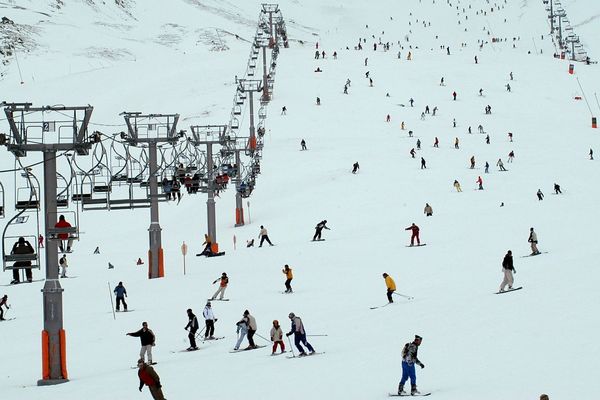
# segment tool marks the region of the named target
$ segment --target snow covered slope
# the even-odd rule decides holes
[[[218,240],[226,256],[207,259],[187,256],[187,273],[184,277],[180,245],[185,240],[192,253],[199,252],[206,228],[204,196],[184,196],[180,204],[162,204],[160,212],[167,277],[148,281],[146,267],[134,263],[147,252],[149,212],[143,210],[81,213],[82,238],[69,258],[71,279],[63,280],[70,383],[41,389],[34,384],[40,378],[41,282],[2,288],[13,307],[6,314],[17,318],[0,324],[0,384],[3,399],[62,399],[150,398],[137,392],[138,339],[124,336],[147,321],[158,337],[154,353],[166,398],[236,399],[246,397],[265,399],[383,399],[398,387],[402,346],[419,333],[424,339],[418,355],[427,368],[417,371],[419,389],[439,399],[536,399],[544,391],[553,399],[594,399],[598,385],[597,286],[598,162],[588,159],[589,148],[598,149],[598,131],[590,128],[591,116],[575,78],[579,78],[596,116],[600,113],[593,96],[600,83],[598,65],[575,64],[575,76],[567,73],[569,61],[556,59],[542,2],[507,0],[496,4],[485,1],[346,1],[288,0],[280,2],[292,42],[279,56],[274,99],[269,106],[262,173],[246,210],[251,222],[234,229],[234,192],[228,189],[218,200]],[[112,3],[66,2],[59,8],[33,1],[1,3],[8,19],[36,28],[34,48],[18,55],[22,78],[12,58],[1,84],[4,100],[44,104],[95,105],[91,127],[109,134],[123,130],[120,111],[180,112],[184,129],[194,123],[227,123],[235,77],[243,72],[261,3],[186,0],[126,2],[125,9]],[[271,322],[277,318],[287,331],[289,311],[302,317],[309,335],[309,342],[324,355],[303,359],[270,356],[270,347],[237,354],[229,353],[235,342],[235,325],[246,308],[258,319],[258,334],[268,339]],[[226,339],[202,344],[199,352],[178,353],[187,346],[187,307],[199,314],[217,286],[210,284],[225,270],[231,278],[227,302],[215,303],[216,333]],[[516,285],[525,289],[498,297],[502,258],[509,248],[515,253]],[[119,280],[126,284],[131,313],[112,315],[109,293]],[[395,278],[399,292],[416,297],[371,311],[370,307],[386,303],[383,271]],[[597,7],[591,0],[563,4],[574,26]],[[260,224],[267,228],[275,247],[245,248],[242,243],[258,234]],[[535,226],[543,256],[525,258],[529,228]],[[589,43],[590,56],[600,29],[592,22],[581,25],[581,38]],[[283,295],[283,264],[294,268],[294,295]],[[408,225],[418,224],[425,247],[409,248]],[[329,220],[324,242],[311,242],[314,225],[323,218]],[[11,211],[14,175],[1,173]],[[13,156],[2,149],[0,168],[13,168]],[[314,60],[316,41],[327,59]],[[422,146],[413,160],[409,153],[419,138]],[[434,208],[432,218],[422,214],[426,201]],[[495,165],[500,157],[509,172],[499,172]],[[420,119],[426,105],[439,110]],[[561,184],[563,195],[553,195],[553,183]],[[454,192],[453,180],[461,182],[463,193]],[[358,174],[349,173],[355,161],[361,163]],[[491,139],[476,133],[480,123]],[[347,95],[342,93],[346,79],[352,80]],[[547,196],[541,202],[535,197],[538,188]],[[507,163],[508,152],[515,151],[515,162]],[[390,42],[390,51],[372,45]],[[222,39],[228,50],[214,51]],[[471,156],[476,158],[476,169],[468,169]],[[22,162],[40,161],[32,153]],[[309,150],[299,152],[303,137]],[[474,182],[483,177],[483,192]],[[353,49],[363,37],[362,50]],[[91,255],[97,245],[102,254]]]

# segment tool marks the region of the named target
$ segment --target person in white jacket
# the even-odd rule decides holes
[[[214,340],[214,324],[217,320],[214,315],[211,305],[211,301],[208,301],[203,311],[203,316],[205,320],[206,329],[205,332],[205,340]]]
[[[530,230],[530,234],[528,240],[529,244],[530,242],[532,252],[531,255],[536,255],[540,254],[540,252],[537,247],[537,245],[538,241],[536,232],[535,232],[533,227],[531,227]]]
[[[268,236],[268,233],[266,228],[262,225],[260,227],[259,237],[260,239],[259,247],[262,247],[264,241],[266,240],[269,244],[271,246],[273,246]]]
[[[272,351],[271,355],[275,355],[278,344],[281,348],[281,353],[285,353],[285,345],[283,339],[283,332],[278,320],[273,320],[273,326],[270,332],[270,336],[273,343]]]

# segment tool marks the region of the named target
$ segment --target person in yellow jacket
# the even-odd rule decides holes
[[[396,286],[394,281],[391,276],[390,277],[387,273],[383,273],[383,277],[384,277],[387,289],[387,296],[389,303],[393,303],[392,294],[392,293],[396,291]]]
[[[286,276],[285,286],[286,288],[285,293],[293,293],[292,287],[291,286],[291,282],[293,278],[293,276],[292,269],[286,264],[282,270],[283,274],[287,275]]]

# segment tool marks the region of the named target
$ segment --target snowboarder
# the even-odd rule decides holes
[[[390,114],[387,114],[386,118],[386,122],[390,123],[389,122],[391,121],[391,117]]]
[[[537,194],[536,192],[538,200],[538,201],[542,201],[544,197],[544,195],[541,190],[542,189],[538,189]]]
[[[3,305],[8,310],[10,308],[7,303],[8,296],[6,294],[1,298],[0,299],[0,320],[5,320],[4,315],[4,310],[2,309]]]
[[[427,202],[424,209],[424,213],[427,215],[425,216],[432,216],[433,212],[432,208]]]
[[[145,363],[143,358],[138,359],[138,375],[140,383],[139,384],[139,391],[141,392],[144,385],[147,385],[154,400],[165,400],[164,396],[162,392],[162,386],[160,382],[160,378],[151,365]]]
[[[444,77],[441,77],[440,84],[440,86],[445,86]]]
[[[148,324],[144,321],[140,330],[133,332],[128,333],[125,335],[135,337],[139,337],[141,342],[140,358],[143,362],[147,353],[148,364],[153,364],[152,359],[152,348],[155,344],[155,336],[153,332],[148,328]]]
[[[511,88],[510,84],[506,84],[506,90],[509,92],[511,92]]]
[[[293,293],[292,287],[291,286],[291,282],[293,278],[293,273],[291,268],[286,264],[282,270],[282,273],[286,275],[285,287],[286,287],[285,293]]]
[[[457,192],[462,192],[461,186],[459,182],[456,179],[453,184],[453,185],[455,188]]]
[[[67,245],[66,249],[67,252],[71,252],[71,249],[73,240],[72,236],[68,233],[59,233],[56,237],[60,240],[59,245],[60,252],[64,252],[64,242],[67,241]],[[72,227],[70,223],[66,221],[64,214],[59,216],[59,221],[55,224],[55,228],[63,229]]]
[[[457,136],[455,139],[454,145],[455,149],[459,149],[459,140]]]
[[[294,333],[294,342],[296,346],[299,351],[299,357],[306,356],[306,352],[302,346],[303,343],[308,349],[310,354],[314,354],[315,351],[311,344],[307,342],[306,338],[306,334],[303,323],[300,317],[296,316],[292,311],[288,316],[291,321],[291,330],[285,335],[288,337]]]
[[[315,228],[315,233],[312,240],[314,241],[317,240],[321,240],[321,234],[323,229],[325,229],[329,230],[331,229],[326,226],[327,220],[323,220],[317,224]]]
[[[554,183],[554,186],[555,194],[562,194],[562,192],[560,187],[561,186],[556,183]]]
[[[486,140],[486,144],[490,144],[490,138],[489,134],[487,134],[485,140]]]
[[[438,148],[439,146],[439,141],[438,137],[435,137],[433,147],[434,147]]]
[[[506,161],[510,163],[513,162],[514,156],[514,151],[511,150],[508,155],[508,160]]]
[[[281,111],[281,115],[287,115],[287,110],[286,106],[283,106]]]
[[[260,240],[259,247],[262,247],[264,241],[266,240],[270,246],[273,246],[268,236],[268,233],[266,227],[265,229],[263,225],[260,226],[259,236]]]
[[[455,129],[457,125],[456,120],[457,119],[453,118],[453,126]]]
[[[38,236],[38,247],[40,248],[44,248],[44,236],[40,234]]]
[[[198,349],[195,338],[197,330],[198,330],[199,326],[197,318],[191,309],[187,309],[187,315],[189,320],[187,325],[183,328],[187,331],[189,329],[188,337],[190,342],[190,347],[186,350],[190,351]]]
[[[474,57],[475,64],[478,64],[478,58],[479,57],[475,56]]]
[[[421,159],[421,169],[426,169],[426,161],[422,156]]]
[[[422,342],[422,337],[418,335],[415,335],[415,339],[410,343],[406,343],[402,352],[402,377],[398,387],[398,395],[406,395],[404,389],[404,385],[409,378],[411,383],[411,395],[416,395],[421,393],[417,390],[416,379],[415,364],[423,368],[426,366],[418,359],[418,348]]]
[[[393,303],[393,300],[392,295],[396,290],[396,286],[394,281],[393,278],[386,273],[383,273],[383,278],[384,278],[387,290],[386,294],[389,303]]]
[[[540,254],[540,252],[537,247],[537,245],[538,241],[536,232],[535,232],[533,227],[531,227],[529,236],[528,241],[531,245],[531,249],[532,251],[531,255],[536,255]]]
[[[68,267],[67,259],[65,254],[63,254],[61,258],[59,260],[59,265],[61,269],[61,273],[60,277],[63,278],[67,278],[66,272]]]
[[[344,90],[343,92],[344,94],[348,94],[348,86],[346,85],[344,86]]]
[[[93,254],[100,254],[100,251],[98,246],[97,245],[96,249],[95,249]]]
[[[485,167],[485,171],[483,172],[488,173],[489,173],[489,166],[490,166],[488,162],[486,160]]]
[[[405,130],[405,123],[403,120],[401,123],[401,130]]]
[[[352,173],[355,174],[357,173],[360,168],[358,161],[353,164]]]
[[[457,94],[455,90],[452,94],[454,102],[456,100],[457,96]]]
[[[271,355],[275,355],[277,347],[280,346],[281,350],[281,354],[285,352],[285,345],[283,339],[283,333],[278,320],[273,320],[273,326],[270,332],[271,341],[273,342],[272,352]]]
[[[507,171],[504,166],[502,161],[500,157],[496,165],[499,167],[499,171]]]
[[[212,241],[211,237],[207,234],[205,234],[205,238],[203,243],[201,244],[205,246],[202,252],[196,255],[199,256],[208,256],[212,254]]]
[[[478,190],[483,190],[483,181],[481,177],[482,176],[478,176],[478,180],[477,178],[476,182],[478,185]]]
[[[411,107],[415,106],[414,105],[414,99],[412,98],[410,98],[409,102]]]
[[[32,265],[31,261],[16,261],[13,265],[13,280],[9,283],[14,284],[20,284],[19,269],[25,269],[26,278],[28,282],[32,283],[32,271],[31,267]],[[11,254],[16,254],[20,255],[29,254],[35,254],[35,251],[30,242],[23,237],[19,237],[12,247]]]
[[[470,169],[474,169],[475,167],[475,158],[473,155],[470,159]]]
[[[301,150],[307,150],[306,142],[303,138],[300,143],[301,145]]]
[[[502,265],[504,276],[504,278],[501,284],[499,292],[504,292],[505,285],[508,285],[509,291],[512,287],[514,280],[513,276],[513,272],[516,273],[516,270],[514,269],[512,251],[509,249],[503,260]]]
[[[418,150],[422,149],[421,148],[421,142],[419,138],[416,143],[417,149]]]
[[[316,100],[316,105],[320,106],[321,104],[321,102],[320,97],[317,97]]]
[[[512,132],[508,132],[509,141],[512,142],[513,142],[513,134]]]
[[[218,290],[217,290],[211,298],[211,300],[214,300],[219,294],[219,300],[223,300],[224,295],[228,285],[229,279],[226,273],[224,272],[223,272],[221,277],[213,281],[213,284],[217,283],[217,281],[220,281]]]
[[[210,340],[214,339],[214,324],[217,320],[214,315],[210,301],[207,301],[206,305],[203,311],[203,316],[205,320],[205,324],[206,328],[205,333],[205,340],[210,339]]]
[[[412,232],[411,237],[411,242],[410,246],[412,246],[414,245],[414,241],[416,238],[417,244],[418,245],[420,245],[419,231],[419,227],[414,223],[411,223],[413,224],[409,227],[404,229],[408,231],[409,230]]]
[[[593,155],[593,149],[590,148],[589,153],[590,160],[594,160]]]
[[[410,151],[411,158],[415,158],[416,152],[414,148],[413,147]]]

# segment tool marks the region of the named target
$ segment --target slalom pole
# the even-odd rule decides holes
[[[111,303],[111,308],[113,315],[113,319],[116,320],[116,318],[114,304],[111,291],[110,288],[110,282],[107,282],[108,285],[109,295]]]
[[[289,344],[290,349],[293,357],[296,357],[295,354],[291,341],[289,338],[289,336],[287,336]]]
[[[405,295],[400,293],[394,292],[393,293],[393,294],[409,299],[414,299],[414,297],[412,296]]]

